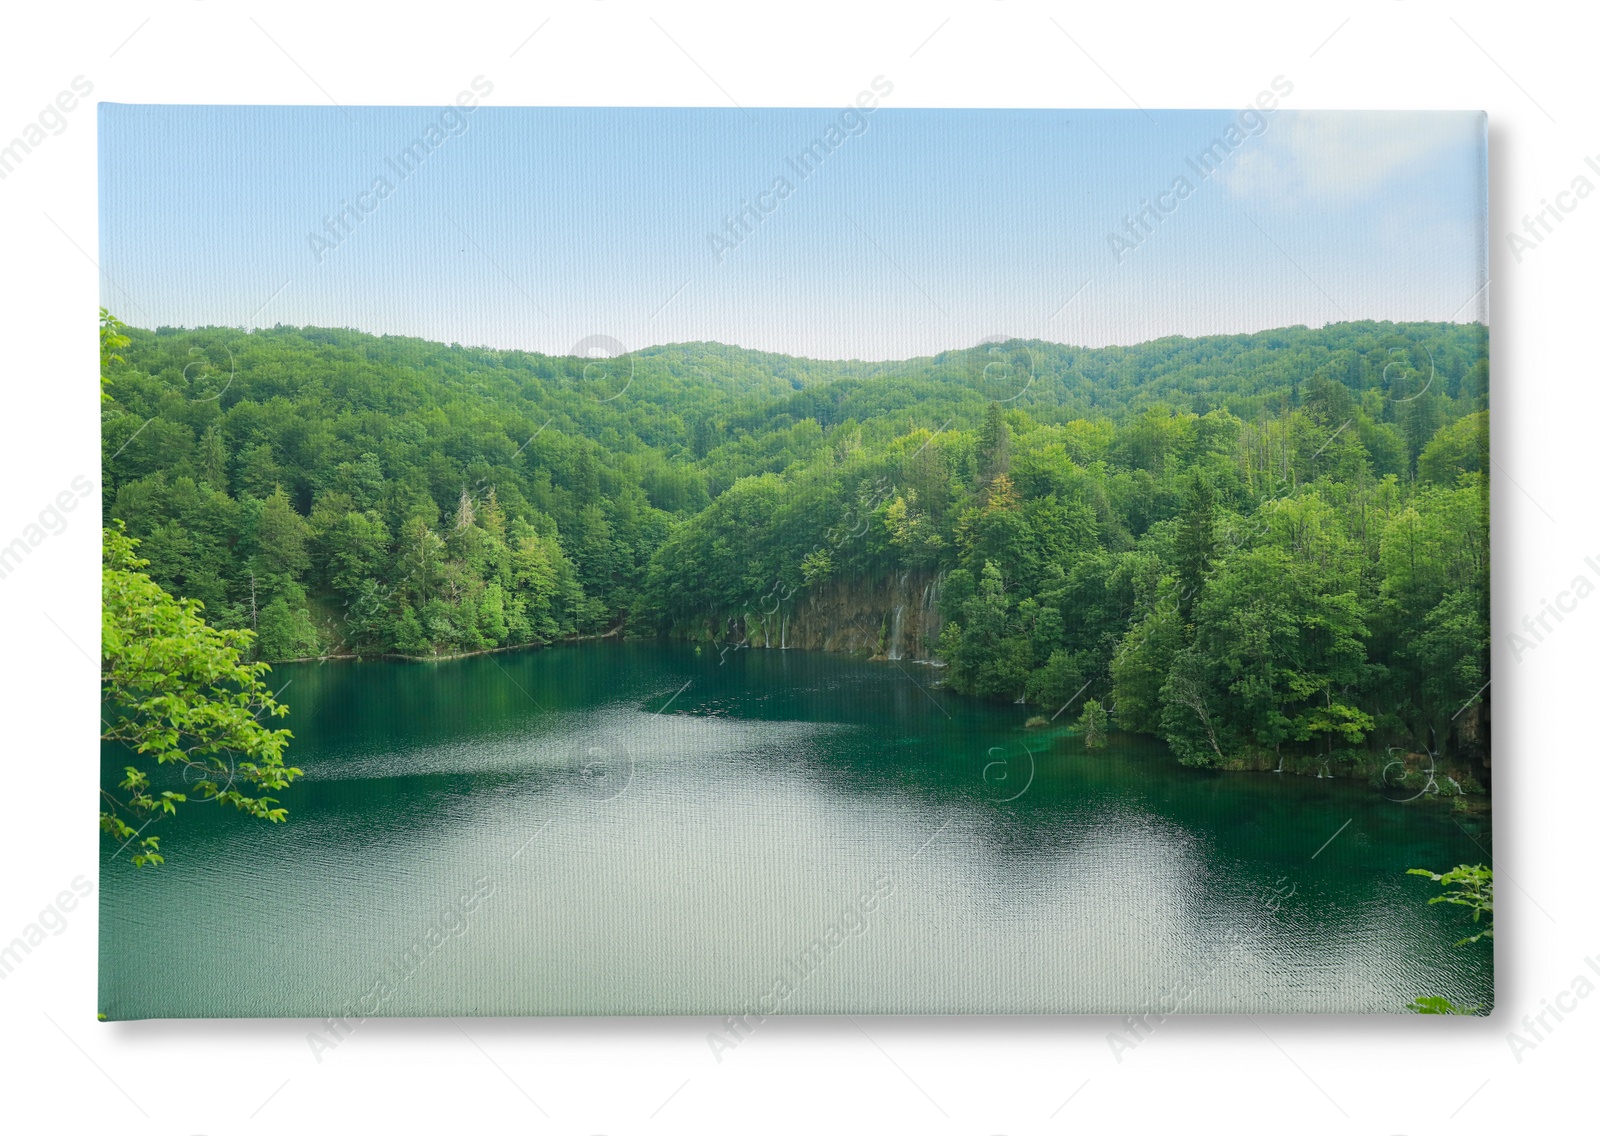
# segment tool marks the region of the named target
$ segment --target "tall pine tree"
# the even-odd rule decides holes
[[[999,402],[991,402],[987,408],[978,439],[978,469],[980,485],[987,485],[998,475],[1008,472],[1010,464],[1010,431]]]
[[[1215,496],[1210,484],[1196,470],[1185,493],[1176,538],[1175,556],[1178,581],[1178,610],[1187,638],[1191,635],[1192,615],[1211,568],[1215,547]]]

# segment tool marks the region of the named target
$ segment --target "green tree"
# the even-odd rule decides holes
[[[336,515],[332,509],[324,513],[320,507],[313,512],[313,523],[320,522],[312,548],[322,578],[332,591],[348,596],[358,593],[364,584],[375,582],[383,573],[389,558],[391,537],[383,518],[377,511],[357,512],[353,510]]]
[[[141,762],[127,765],[115,789],[102,788],[101,830],[123,850],[132,845],[135,866],[162,863],[158,834],[145,835],[150,823],[177,813],[180,805],[210,800],[277,824],[288,814],[269,793],[285,790],[302,772],[283,761],[291,732],[262,725],[262,718],[282,717],[289,708],[275,700],[262,679],[270,670],[265,664],[245,662],[252,634],[207,626],[197,601],[174,599],[141,570],[149,564],[136,556],[137,543],[118,527],[104,529],[101,689],[104,719],[101,741],[118,745]],[[148,760],[182,774],[181,780],[153,772]]]
[[[297,514],[280,484],[262,504],[256,527],[256,560],[258,573],[274,590],[297,579],[311,565],[306,547],[309,534],[306,520]]]
[[[1423,876],[1445,887],[1447,891],[1428,900],[1429,905],[1444,903],[1470,910],[1474,925],[1482,925],[1482,929],[1455,942],[1458,947],[1493,938],[1494,883],[1492,867],[1464,864],[1443,873],[1436,873],[1428,869],[1410,868],[1407,874]],[[1405,1007],[1415,1013],[1452,1015],[1473,1014],[1483,1008],[1477,1005],[1462,1006],[1443,996],[1426,995],[1417,997]]]
[[[1182,647],[1182,627],[1177,617],[1176,605],[1170,595],[1129,629],[1118,644],[1110,663],[1114,709],[1123,728],[1144,733],[1161,732],[1164,705],[1162,691],[1177,653]]]
[[[200,440],[199,477],[202,482],[214,490],[226,493],[229,487],[225,441],[220,424],[214,422],[206,428]]]
[[[985,411],[983,422],[978,435],[977,462],[980,482],[986,484],[1000,474],[1008,473],[1010,466],[1010,432],[1003,409],[998,402],[990,402]]]
[[[1195,471],[1184,497],[1174,552],[1178,583],[1178,604],[1180,621],[1187,627],[1191,624],[1194,609],[1211,568],[1216,545],[1215,532],[1215,496],[1211,486],[1199,471]]]
[[[1407,874],[1426,877],[1446,888],[1444,893],[1429,899],[1429,905],[1443,903],[1465,908],[1470,912],[1475,925],[1483,924],[1482,929],[1458,941],[1455,945],[1460,946],[1494,937],[1494,881],[1492,868],[1485,865],[1469,865],[1463,864],[1444,873],[1418,868],[1408,869]]]
[[[1108,726],[1108,718],[1104,709],[1097,700],[1090,699],[1084,703],[1083,711],[1078,723],[1083,735],[1085,747],[1098,748],[1106,745]]]
[[[296,585],[292,585],[281,594],[272,599],[258,614],[256,644],[259,656],[263,659],[275,661],[311,657],[320,653],[320,638],[307,610],[303,606],[303,591]]]
[[[1418,459],[1418,476],[1420,480],[1451,487],[1456,485],[1462,473],[1486,473],[1488,466],[1489,440],[1488,415],[1486,411],[1466,416],[1442,426],[1422,450]]]
[[[107,391],[108,373],[114,364],[119,365],[125,364],[125,359],[119,352],[132,344],[132,339],[123,333],[127,325],[109,313],[106,308],[100,307],[99,312],[99,335],[101,390],[102,403],[112,401],[112,397]]]
[[[1334,590],[1316,565],[1274,545],[1235,554],[1213,576],[1198,610],[1194,645],[1176,660],[1162,693],[1164,730],[1175,750],[1194,759],[1206,751],[1223,760],[1238,746],[1279,753],[1285,742],[1312,741],[1319,732],[1356,745],[1372,725],[1372,717],[1349,705],[1349,692],[1359,691],[1370,675],[1364,642],[1368,634],[1357,595]]]
[[[941,639],[941,646],[949,660],[950,672],[949,681],[953,688],[982,697],[1015,699],[1023,693],[1028,678],[1031,653],[1021,622],[1017,619],[998,568],[991,563],[985,565],[975,593],[962,606],[961,621],[948,624]]]

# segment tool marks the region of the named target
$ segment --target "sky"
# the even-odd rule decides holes
[[[1485,120],[1478,112],[936,110],[893,108],[891,92],[872,109],[206,107],[100,104],[100,258],[103,304],[135,327],[325,325],[477,346],[567,354],[593,341],[629,348],[708,340],[815,358],[902,359],[1011,336],[1090,346],[1356,320],[1484,320],[1486,279]],[[1213,171],[1204,175],[1197,158],[1219,139]],[[415,139],[420,160],[402,160]]]

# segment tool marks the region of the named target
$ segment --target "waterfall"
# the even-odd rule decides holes
[[[896,584],[893,599],[896,604],[887,658],[898,661],[906,656],[904,627],[904,617],[908,598],[908,588],[911,572],[907,571],[901,574]]]
[[[891,660],[898,660],[902,658],[902,638],[905,603],[899,603],[895,609],[889,643],[886,657]]]
[[[781,631],[780,650],[786,650],[787,625],[789,620],[788,613],[784,613],[782,618]]]
[[[923,660],[933,662],[937,639],[935,631],[942,573],[936,573],[931,581],[924,586],[918,620],[919,653]]]

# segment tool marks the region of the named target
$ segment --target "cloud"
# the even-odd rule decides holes
[[[1282,111],[1272,119],[1266,133],[1239,151],[1223,179],[1233,194],[1283,204],[1354,204],[1397,180],[1425,171],[1446,154],[1469,159],[1481,142],[1485,122],[1480,112]]]

